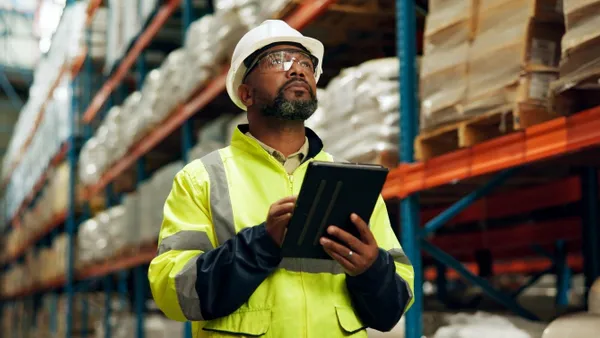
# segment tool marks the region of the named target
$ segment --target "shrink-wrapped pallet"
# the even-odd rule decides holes
[[[156,172],[151,179],[145,182],[139,187],[140,205],[140,226],[139,239],[141,244],[152,243],[156,243],[161,227],[163,216],[163,210],[164,204],[171,190],[175,176],[183,167],[183,162],[177,161],[163,167]]]
[[[215,0],[214,4],[216,12],[235,12],[238,16],[241,22],[245,27],[248,30],[259,25],[264,20],[261,3],[265,1],[251,0]]]
[[[421,116],[420,125],[421,129],[427,129],[456,120],[460,118],[460,104],[464,101],[467,91],[467,61],[475,14],[473,0],[438,0],[430,2],[430,12],[426,20],[424,43],[424,52],[420,70]]]
[[[346,69],[338,76],[331,80],[326,90],[318,90],[319,107],[315,113],[307,122],[307,126],[315,130],[322,138],[326,148],[330,152],[337,158],[353,162],[376,163],[390,165],[395,165],[395,159],[388,159],[386,154],[397,153],[397,148],[399,133],[398,121],[399,117],[399,101],[398,84],[399,62],[398,58],[386,58],[368,61],[356,67]],[[334,121],[347,121],[341,125]]]
[[[560,55],[560,42],[564,29],[558,0],[480,0],[478,13],[475,38],[469,51],[467,96],[463,118],[480,114],[501,106],[514,103],[518,100],[516,95],[519,84],[526,86],[532,83],[527,81],[520,81],[522,75],[537,71],[546,72],[556,72]],[[538,81],[533,84],[535,88],[525,87],[533,92],[548,91],[549,81]],[[543,76],[534,76],[543,80]],[[543,95],[533,95],[539,97]]]
[[[99,222],[96,218],[92,218],[85,221],[80,225],[77,236],[77,241],[78,252],[76,262],[77,269],[88,265],[99,259],[100,254],[105,245],[104,241],[99,243],[98,239],[100,231],[99,226]]]
[[[131,192],[133,193],[126,194],[123,199],[124,213],[123,225],[127,230],[127,237],[126,241],[128,246],[132,247],[136,247],[140,242],[140,220],[139,197],[139,192]]]
[[[154,238],[152,229],[159,227],[161,223],[157,224],[153,214],[155,214],[153,200],[155,198],[152,184],[150,180],[147,180],[138,185],[139,207],[139,220],[140,224],[139,239],[140,243],[146,243],[154,241]]]
[[[141,93],[142,97],[139,103],[135,114],[136,118],[133,120],[131,125],[134,136],[134,141],[138,141],[141,138],[146,135],[147,132],[159,124],[168,113],[167,107],[161,103],[162,96],[161,87],[163,80],[162,72],[158,69],[154,69],[147,74],[145,78]]]
[[[138,91],[134,91],[126,98],[121,108],[123,119],[121,122],[121,128],[119,128],[119,134],[120,148],[125,150],[125,152],[119,154],[121,158],[134,142],[137,132],[135,128],[139,126],[134,122],[140,118],[137,114],[138,108],[142,98],[142,94]]]
[[[213,42],[211,37],[213,26],[214,16],[209,14],[193,22],[188,29],[184,46],[187,52],[188,64],[188,70],[185,77],[182,80],[182,94],[186,99],[196,91],[204,87],[208,80],[218,73],[215,68],[215,61],[213,51],[211,50]]]
[[[177,105],[184,100],[182,81],[187,75],[188,69],[188,63],[187,50],[182,47],[171,52],[163,63],[160,68],[161,74],[161,83],[159,95],[161,96],[159,103],[161,107],[152,113],[157,114],[156,120],[161,121],[169,115]]]
[[[66,275],[68,244],[69,240],[68,238],[68,234],[64,233],[57,236],[54,240],[52,244],[52,250],[54,254],[57,259],[53,268],[53,272],[52,277],[61,276]],[[73,250],[74,254],[76,258],[77,249],[75,244]]]
[[[68,208],[69,198],[69,183],[70,169],[68,163],[65,162],[59,166],[54,170],[54,174],[50,183],[46,190],[48,193],[46,201],[47,201],[47,208],[43,208],[42,210],[50,210],[50,215],[46,214],[43,218],[46,223],[58,215],[65,212]]]
[[[213,151],[217,150],[226,146],[229,140],[226,137],[228,133],[228,129],[234,115],[225,114],[208,123],[199,130],[197,137],[197,144],[189,151],[188,156],[189,160],[192,161],[196,159],[199,159]]]

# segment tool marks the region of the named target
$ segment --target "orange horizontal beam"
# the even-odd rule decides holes
[[[515,260],[504,262],[498,262],[493,264],[493,271],[495,275],[510,274],[534,274],[548,269],[552,266],[552,262],[550,260],[543,258],[535,258],[537,259]],[[567,257],[567,264],[572,270],[579,271],[583,270],[583,257],[580,255],[571,255]],[[429,267],[425,269],[425,279],[431,281],[435,280],[437,276],[437,271],[435,267]],[[455,280],[461,278],[462,278],[455,270],[449,269],[447,272],[447,279]],[[466,263],[465,266],[471,273],[478,274],[478,266],[474,263]]]
[[[197,95],[185,104],[176,108],[163,122],[130,148],[124,157],[119,160],[110,168],[106,172],[101,178],[97,184],[86,187],[86,192],[84,197],[89,200],[93,196],[100,192],[103,188],[135,163],[135,161],[148,152],[159,143],[171,134],[193,115],[212,101],[221,93],[225,90],[225,84],[228,67],[224,67],[226,68],[215,78]],[[297,29],[301,29],[326,10],[336,0],[312,0],[310,1],[305,1],[298,5],[298,9],[285,19],[291,26]]]
[[[91,266],[76,273],[76,280],[81,280],[105,276],[121,270],[129,269],[137,266],[150,263],[152,259],[156,256],[156,252],[157,248],[153,248],[136,253],[135,255],[127,257],[122,257],[115,260]],[[24,297],[40,292],[60,287],[66,285],[66,278],[63,276],[50,280],[40,285],[30,288],[25,289],[20,291],[3,297],[5,299]]]
[[[141,33],[127,54],[122,60],[115,71],[98,92],[93,99],[85,113],[82,120],[86,124],[91,122],[100,110],[111,94],[123,80],[142,52],[152,41],[156,35],[170,17],[180,5],[180,0],[168,0],[166,4],[162,5],[153,19],[146,29]]]
[[[552,182],[547,184],[494,194],[478,200],[466,209],[453,218],[448,224],[457,224],[489,219],[495,219],[527,213],[532,211],[574,203],[580,201],[581,197],[581,189],[579,177],[574,176]],[[421,223],[424,224],[435,217],[447,208],[433,208],[421,211]]]
[[[45,226],[40,229],[36,232],[20,247],[16,250],[14,254],[10,255],[4,263],[9,263],[15,260],[22,255],[29,249],[33,247],[37,242],[66,221],[67,216],[67,212],[63,211],[57,215]]]
[[[119,258],[114,261],[110,261],[96,265],[90,267],[82,270],[81,272],[77,273],[77,279],[80,280],[104,276],[119,271],[150,263],[156,255],[157,248],[153,248],[153,249],[140,252],[132,256]]]
[[[527,128],[527,129],[496,138],[468,148],[462,149],[421,162],[409,164],[402,164],[390,173],[382,193],[386,199],[393,198],[402,198],[414,193],[453,182],[495,172],[509,168],[555,157],[600,145],[600,107],[596,107],[568,117],[560,117],[544,123]]]

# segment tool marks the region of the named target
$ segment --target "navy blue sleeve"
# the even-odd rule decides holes
[[[201,255],[197,261],[197,277],[195,288],[199,296],[201,312],[204,320],[209,320],[229,315],[236,310],[247,301],[259,285],[276,269],[281,261],[281,249],[266,231],[265,224],[243,229],[220,246]]]
[[[365,325],[376,330],[384,332],[390,331],[399,321],[409,300],[409,294],[407,285],[396,272],[395,264],[392,257],[387,251],[380,249],[378,257],[371,267],[361,275],[355,276],[346,275],[346,284],[350,294],[354,308]]]

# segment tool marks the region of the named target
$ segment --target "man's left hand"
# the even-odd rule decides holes
[[[328,254],[341,265],[350,276],[356,276],[365,272],[376,260],[379,254],[379,249],[376,241],[371,231],[365,221],[361,219],[357,214],[351,214],[351,220],[356,226],[359,231],[361,239],[359,239],[345,231],[335,226],[330,226],[327,230],[330,235],[338,238],[340,242],[345,244],[337,243],[325,237],[321,238],[320,242]]]

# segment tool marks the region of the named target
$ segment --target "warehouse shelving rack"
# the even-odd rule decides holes
[[[436,247],[441,248],[455,256],[462,257],[448,243],[459,241],[481,245],[476,234],[462,234],[434,237],[429,241],[424,239],[446,224],[463,223],[490,218],[499,218],[566,204],[583,202],[584,217],[569,217],[558,220],[519,225],[512,229],[488,231],[495,238],[506,240],[515,236],[522,238],[521,249],[532,236],[539,237],[540,229],[544,229],[544,242],[554,245],[556,238],[584,245],[585,255],[569,254],[553,255],[542,248],[531,248],[546,258],[533,260],[516,260],[523,252],[509,252],[506,257],[510,261],[497,263],[493,268],[499,273],[535,273],[533,281],[541,274],[553,271],[561,277],[559,297],[564,300],[568,286],[569,267],[575,270],[584,270],[588,279],[600,276],[599,243],[592,243],[591,239],[598,238],[598,188],[597,169],[588,166],[581,174],[514,191],[507,191],[485,198],[493,190],[518,173],[514,168],[535,165],[557,157],[580,152],[600,145],[600,108],[592,109],[570,117],[563,117],[465,149],[422,162],[414,162],[413,144],[418,128],[417,114],[418,108],[415,60],[418,45],[415,15],[417,9],[413,1],[396,0],[397,53],[401,61],[400,81],[401,119],[400,165],[390,175],[383,192],[385,200],[400,200],[401,242],[415,269],[415,285],[422,284],[424,278],[437,281],[438,290],[444,290],[447,279],[462,276],[482,287],[503,305],[526,317],[533,317],[509,296],[498,293],[483,279],[475,275],[478,268],[475,264],[462,264]],[[14,261],[58,228],[64,221],[70,239],[67,274],[38,287],[11,295],[8,300],[26,300],[38,294],[63,288],[68,296],[67,337],[73,336],[70,331],[74,294],[93,288],[97,279],[101,278],[104,291],[109,293],[115,291],[125,297],[127,292],[128,271],[132,270],[134,289],[134,308],[137,320],[137,337],[143,338],[143,316],[147,295],[146,266],[155,255],[155,247],[132,256],[93,266],[81,271],[75,271],[73,261],[73,241],[79,221],[90,217],[89,207],[80,216],[75,213],[75,171],[78,154],[77,139],[72,135],[65,147],[55,158],[57,163],[66,157],[70,164],[70,209],[37,235],[8,260]],[[74,98],[72,106],[72,130],[75,130],[76,114],[82,113],[84,141],[91,135],[91,126],[116,99],[129,72],[136,66],[138,76],[136,83],[140,86],[146,74],[145,50],[169,17],[181,6],[184,33],[195,18],[191,0],[166,0],[160,7],[92,99],[91,85],[89,81],[93,72],[89,55],[84,63],[71,70],[74,90],[80,85],[80,69],[86,75],[80,100]],[[85,200],[102,193],[107,195],[107,207],[116,201],[111,187],[115,179],[127,169],[136,168],[138,185],[147,178],[145,155],[171,134],[180,131],[183,160],[192,145],[192,127],[189,119],[224,91],[226,70],[222,71],[206,88],[173,111],[166,121],[129,149],[128,153],[105,173],[99,183],[86,189]],[[425,191],[450,186],[499,172],[491,181],[449,206],[419,210],[419,194]],[[336,0],[305,0],[286,20],[300,30],[325,11]],[[415,305],[406,315],[407,338],[421,337],[422,330],[423,294],[421,288],[415,288]],[[441,261],[437,268],[424,269],[420,250]],[[88,24],[102,0],[92,0],[88,9]],[[44,183],[43,178],[22,207],[27,208]],[[584,236],[575,236],[572,228],[584,228]],[[185,337],[191,337],[190,324],[186,323]],[[56,312],[50,326],[56,331]],[[459,273],[446,273],[445,265]],[[18,216],[10,223],[19,226]],[[119,278],[115,289],[112,276]],[[108,305],[105,320],[110,316]],[[106,337],[110,337],[110,330],[106,329]],[[89,305],[83,304],[84,313]]]

